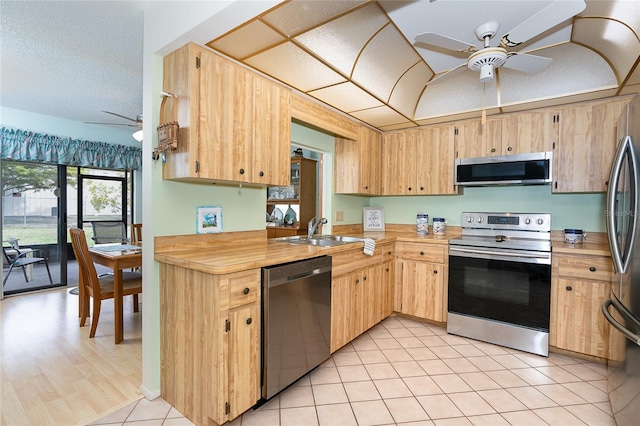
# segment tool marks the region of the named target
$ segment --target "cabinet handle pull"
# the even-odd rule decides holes
[[[592,266],[588,269],[592,272],[595,272],[596,270],[596,268]]]
[[[242,167],[239,171],[239,172],[242,176],[245,172],[245,171]]]
[[[252,323],[252,318],[248,318],[246,321],[246,324],[249,325]]]
[[[262,171],[260,171],[259,174],[260,177],[263,177],[264,176],[264,172]]]
[[[422,251],[420,251],[420,255],[423,256],[424,254],[424,252]]]
[[[566,290],[569,291],[573,290],[572,289],[572,287],[570,286],[566,286]]]
[[[243,292],[245,295],[249,293],[250,289],[249,291],[249,288],[244,288]]]

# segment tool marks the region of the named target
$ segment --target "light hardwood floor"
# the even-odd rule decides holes
[[[125,406],[142,397],[139,388],[142,381],[141,364],[142,306],[139,313],[133,313],[131,297],[126,297],[124,305],[124,342],[114,345],[113,300],[103,301],[101,314],[95,338],[89,339],[89,326],[79,328],[78,311],[78,296],[69,294],[67,287],[43,292],[7,297],[0,302],[0,357],[1,424],[9,426],[30,425],[84,425],[118,407]]]

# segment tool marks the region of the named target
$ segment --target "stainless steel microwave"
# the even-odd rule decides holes
[[[473,158],[455,159],[455,184],[463,186],[513,185],[531,185],[550,184],[552,180],[552,152],[541,152],[537,153]]]

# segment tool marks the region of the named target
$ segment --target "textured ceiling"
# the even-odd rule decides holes
[[[1,0],[0,5],[0,42],[1,49],[0,82],[0,100],[1,106],[83,122],[135,123],[101,112],[106,110],[135,119],[142,111],[142,76],[143,20],[142,2],[106,1],[21,1]]]
[[[560,24],[513,50],[553,58],[553,63],[544,71],[531,75],[500,67],[493,83],[480,84],[477,73],[466,69],[441,83],[424,85],[436,76],[465,62],[467,54],[450,54],[438,49],[413,45],[416,34],[432,31],[479,46],[483,45],[474,35],[475,26],[494,19],[501,25],[493,42],[552,1],[548,0],[462,0],[408,1],[315,0],[311,1],[287,1],[222,36],[212,27],[209,46],[231,57],[375,127],[387,130],[479,115],[484,105],[489,114],[636,92],[640,91],[640,0],[588,0],[586,9],[574,19]],[[1,0],[0,5],[0,102],[1,106],[84,122],[129,123],[100,111],[105,110],[133,118],[142,112],[143,1],[47,1]]]

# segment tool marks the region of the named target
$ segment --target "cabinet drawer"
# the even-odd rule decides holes
[[[611,281],[613,277],[613,267],[611,259],[607,257],[583,256],[585,257],[562,256],[558,256],[557,261],[557,265],[558,275],[563,277],[605,281]]]
[[[395,256],[394,248],[394,244],[392,243],[387,243],[380,245],[379,248],[382,253],[382,263],[387,263],[385,262],[393,261]]]
[[[442,245],[415,243],[402,243],[400,246],[400,254],[402,259],[439,263],[446,263],[447,259],[447,247]]]
[[[376,248],[373,256],[370,256],[363,253],[363,249],[360,247],[357,249],[350,250],[340,253],[332,254],[332,278],[344,275],[352,272],[361,269],[381,263],[382,258],[380,254],[379,248]]]
[[[252,303],[259,299],[260,273],[259,269],[235,274],[232,274],[229,280],[230,302],[230,308],[237,307],[248,303]]]

